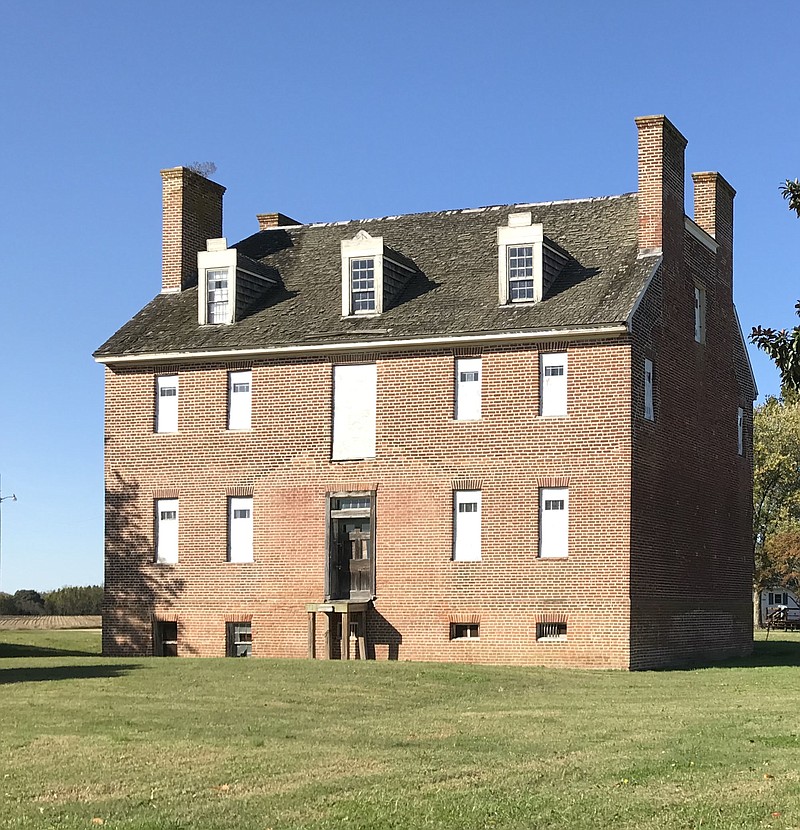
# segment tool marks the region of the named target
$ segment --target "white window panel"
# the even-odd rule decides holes
[[[653,393],[653,364],[651,360],[645,358],[644,365],[644,415],[645,419],[654,421]]]
[[[167,376],[157,376],[156,381],[156,432],[161,433],[178,432],[178,398],[179,386],[177,374]]]
[[[482,359],[478,358],[456,359],[456,394],[455,419],[460,420],[479,420],[481,416],[482,378]]]
[[[477,491],[454,491],[454,526],[453,557],[454,561],[477,561],[481,559],[481,520],[482,492]]]
[[[249,430],[251,426],[252,396],[252,371],[245,371],[228,372],[228,398],[229,402],[228,419],[228,430]]]
[[[253,562],[253,497],[230,497],[229,502],[229,546],[228,557],[230,562]]]
[[[738,455],[743,455],[743,435],[744,413],[743,408],[739,407],[737,410],[737,433],[738,451]]]
[[[540,355],[540,416],[565,416],[567,412],[567,352],[559,353],[544,353]]]
[[[695,328],[694,336],[696,341],[701,343],[705,342],[705,337],[706,323],[705,319],[706,315],[706,294],[705,289],[699,286],[695,286],[694,292]]]
[[[155,501],[156,549],[156,561],[160,563],[177,563],[178,559],[179,519],[179,504],[178,499],[160,499]]]
[[[376,364],[334,365],[333,426],[332,460],[340,460],[370,458],[375,457],[376,447],[376,417],[377,371]]]
[[[207,303],[207,322],[210,324],[229,323],[229,301],[228,268],[221,269],[210,269],[206,271]]]
[[[568,488],[540,488],[539,533],[539,557],[544,558],[562,558],[568,556],[569,500]]]

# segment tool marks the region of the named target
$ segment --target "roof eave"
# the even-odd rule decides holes
[[[558,340],[577,340],[617,338],[628,333],[629,329],[626,322],[615,322],[598,325],[574,328],[556,328],[544,330],[455,335],[449,336],[391,339],[368,341],[335,341],[323,343],[253,348],[243,348],[197,351],[183,351],[114,355],[93,354],[95,361],[105,365],[144,365],[163,362],[173,363],[233,359],[237,360],[277,356],[309,356],[358,351],[385,351],[409,348],[436,348],[450,346],[500,345]]]

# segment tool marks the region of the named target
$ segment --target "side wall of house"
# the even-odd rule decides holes
[[[718,266],[717,255],[691,234],[684,231],[682,256],[668,264],[655,277],[633,321],[633,437],[631,595],[631,655],[632,669],[698,662],[748,654],[752,648],[752,391],[744,379],[748,374],[732,303],[730,277]],[[705,343],[696,342],[694,330],[695,285],[704,287],[706,299]],[[654,422],[644,419],[644,360],[648,357],[654,364]],[[738,455],[737,408],[744,409],[743,454]]]
[[[376,599],[369,613],[368,640],[376,658],[628,668],[629,663],[630,349],[624,342],[602,341],[522,347],[495,347],[483,351],[482,418],[478,421],[454,421],[454,353],[445,350],[377,355],[377,451],[374,460],[331,462],[332,377],[334,360],[259,361],[252,364],[252,431],[226,431],[227,371],[245,366],[215,364],[106,370],[107,543],[104,653],[114,655],[151,653],[153,619],[177,620],[180,655],[224,655],[226,621],[252,620],[254,656],[305,657],[307,652],[307,602],[323,602],[326,558],[326,495],[343,491],[376,491]],[[554,481],[569,487],[569,556],[564,560],[538,558],[538,488]],[[482,557],[480,562],[453,562],[453,483],[467,478],[482,490]],[[539,418],[539,351],[568,351],[568,416]],[[253,489],[254,563],[226,562],[227,496]],[[173,566],[153,563],[154,498],[179,498],[179,562]],[[180,376],[179,433],[158,435],[153,431],[155,375],[174,372]],[[567,621],[566,641],[536,642],[537,621]],[[478,640],[449,640],[451,622],[480,622]],[[325,652],[321,623],[317,653]]]

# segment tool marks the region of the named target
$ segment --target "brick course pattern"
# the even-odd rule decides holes
[[[328,535],[327,499],[330,493],[372,492],[375,499],[376,596],[367,614],[368,654],[374,658],[628,669],[641,669],[745,655],[752,648],[751,578],[752,399],[732,302],[732,188],[717,174],[695,174],[697,230],[687,227],[683,206],[683,136],[662,116],[639,119],[640,249],[661,249],[663,258],[633,317],[630,333],[612,338],[454,349],[402,349],[342,358],[341,363],[369,359],[377,364],[377,431],[375,459],[331,462],[333,356],[106,367],[106,591],[103,638],[105,655],[152,654],[154,620],[177,622],[180,655],[224,656],[227,622],[252,621],[254,657],[306,657],[309,604],[324,601]],[[202,217],[178,240],[173,230],[176,171],[165,171],[165,289],[188,285],[187,250],[205,248],[198,235],[220,236],[222,188],[192,175],[182,180]],[[539,487],[569,486],[569,557],[552,560],[538,558]],[[453,489],[482,490],[482,559],[477,562],[453,562]],[[568,415],[539,417],[539,354],[562,350],[568,353]],[[477,421],[454,421],[455,359],[465,354],[482,356],[482,418]],[[253,494],[254,562],[226,562],[228,496]],[[179,563],[155,564],[154,559],[154,499],[179,498]],[[228,371],[252,368],[252,430],[240,432],[226,430]],[[156,375],[179,374],[179,433],[154,433]],[[694,340],[694,285],[703,286],[707,297],[706,343]],[[654,363],[654,421],[644,419],[644,359]],[[567,639],[536,640],[537,623],[567,622]],[[450,623],[479,624],[479,639],[450,640]],[[745,411],[744,455],[737,455],[736,407]],[[324,626],[317,624],[316,653],[327,654]]]

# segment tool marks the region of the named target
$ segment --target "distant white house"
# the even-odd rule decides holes
[[[766,625],[767,617],[781,606],[785,607],[790,613],[790,617],[800,615],[800,600],[794,593],[783,587],[773,587],[761,591],[760,604],[760,618],[765,626]]]

